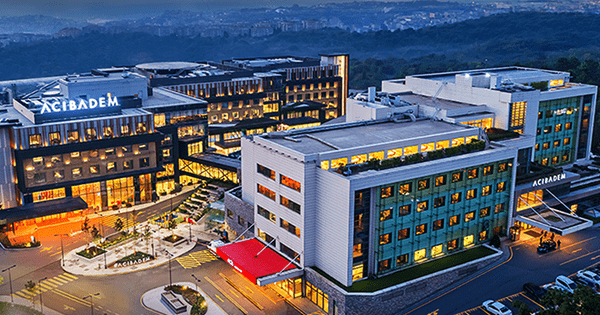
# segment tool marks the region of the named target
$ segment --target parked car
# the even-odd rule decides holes
[[[567,277],[563,275],[559,275],[556,279],[555,284],[562,287],[567,291],[571,293],[573,293],[576,288],[577,288],[577,284],[574,281]]]
[[[216,249],[221,246],[225,245],[226,243],[221,240],[213,240],[215,241],[211,241],[208,246],[209,250],[216,254]]]
[[[547,240],[543,242],[537,247],[537,251],[540,253],[546,253],[550,251],[555,250],[557,247],[557,243],[551,240]]]
[[[539,286],[533,283],[528,282],[530,283],[525,283],[523,286],[523,291],[531,297],[539,301],[545,295],[546,291]]]
[[[492,300],[488,300],[484,302],[483,301],[482,307],[487,311],[495,315],[512,315],[512,311],[505,306],[505,305],[500,302],[499,302]]]
[[[595,273],[591,271],[584,270],[580,270],[577,274],[578,277],[585,280],[589,283],[593,285],[600,285],[600,276],[599,276]]]
[[[553,283],[548,284],[544,285],[543,284],[542,289],[543,289],[547,291],[550,290],[556,290],[567,291],[566,289],[561,286],[557,285]]]

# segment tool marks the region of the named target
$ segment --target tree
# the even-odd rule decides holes
[[[96,226],[93,226],[90,233],[93,239],[98,239],[100,237],[100,233],[98,229],[97,230]]]
[[[135,230],[136,228],[137,220],[139,213],[137,210],[133,210],[130,213],[131,219],[132,221],[133,231],[135,234],[136,230]]]
[[[120,231],[122,231],[124,227],[124,225],[121,219],[122,218],[117,218],[117,220],[115,222],[114,226],[115,230]]]
[[[81,231],[85,233],[88,233],[90,228],[89,224],[89,220],[87,216],[86,216],[83,223],[82,224]]]
[[[174,232],[173,230],[176,228],[177,225],[177,222],[176,221],[172,219],[173,220],[169,220],[168,223],[167,227],[172,233],[173,236]]]
[[[512,304],[512,306],[518,308],[519,310],[517,314],[520,315],[530,315],[532,312],[531,308],[528,305],[521,301],[517,300],[515,300]]]
[[[548,308],[538,314],[542,315],[569,315],[573,314],[590,315],[596,314],[600,308],[600,296],[596,295],[594,291],[589,287],[580,285],[571,293],[560,290],[550,289],[544,296],[540,303]]]

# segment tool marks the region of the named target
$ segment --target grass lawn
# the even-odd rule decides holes
[[[43,315],[43,314],[30,308],[20,305],[12,305],[11,307],[10,303],[6,302],[0,302],[0,315]]]
[[[584,217],[586,219],[590,220],[595,224],[600,223],[600,217],[593,217],[589,215],[585,214],[583,214],[582,217]]]
[[[348,287],[344,286],[316,267],[311,267],[317,272],[348,292],[373,292],[402,283],[427,275],[468,262],[493,254],[496,252],[486,247],[481,246],[475,248],[419,265],[396,272],[390,275],[381,277],[377,279],[368,279],[355,282],[352,286]]]

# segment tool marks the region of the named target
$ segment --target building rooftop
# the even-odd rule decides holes
[[[175,92],[162,88],[153,88],[153,94],[143,101],[142,106],[149,109],[167,107],[186,105],[202,105],[206,106],[207,102],[203,100],[198,99],[179,93]]]
[[[270,141],[282,146],[307,155],[332,151],[350,149],[386,143],[444,134],[461,133],[472,129],[474,134],[478,134],[478,129],[470,126],[452,124],[440,121],[427,120],[409,121],[404,122],[382,121],[371,123],[360,122],[303,129],[279,133],[273,133],[262,136]]]
[[[495,75],[500,76],[504,79],[512,80],[515,82],[527,82],[547,80],[551,77],[563,76],[569,77],[569,73],[565,72],[549,70],[520,67],[512,67],[493,68],[485,69],[480,69],[461,71],[430,74],[415,75],[411,77],[415,77],[441,81],[455,83],[455,76],[458,74],[483,75]]]

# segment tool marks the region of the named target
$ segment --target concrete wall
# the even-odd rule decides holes
[[[428,297],[437,291],[455,282],[480,270],[491,263],[500,259],[502,255],[502,251],[497,253],[474,261],[407,282],[371,293],[346,292],[318,273],[310,268],[305,268],[305,274],[306,280],[329,295],[329,314],[333,314],[335,304],[340,315],[351,314],[376,314],[381,315],[398,313],[407,307]]]
[[[13,159],[10,141],[10,128],[0,128],[0,206],[2,206],[0,210],[18,206],[16,195],[16,187],[14,169],[12,163]]]
[[[239,236],[242,233],[248,228],[248,225],[252,225],[254,222],[254,209],[253,205],[248,203],[237,197],[234,193],[241,189],[238,187],[226,192],[224,197],[225,211],[225,222],[230,229],[236,233],[235,237]],[[254,237],[254,229],[252,228],[244,234],[245,239]],[[246,223],[243,227],[239,222],[238,217],[242,217]],[[228,210],[234,213],[232,218],[228,214]],[[230,241],[235,238],[230,237]]]

